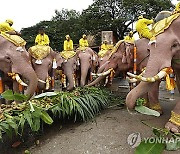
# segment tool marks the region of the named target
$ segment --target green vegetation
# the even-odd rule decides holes
[[[135,153],[136,154],[161,154],[165,149],[169,151],[172,151],[180,149],[180,134],[178,133],[175,134],[170,132],[170,131],[164,128],[157,128],[146,123],[147,122],[142,121],[142,123],[151,128],[152,128],[154,136],[155,137],[151,137],[147,138],[141,142],[139,146],[136,148]]]
[[[113,101],[116,96],[111,93],[110,91],[103,89],[91,87],[92,88],[78,88],[71,92],[49,92],[38,95],[33,99],[19,104],[14,103],[13,101],[12,105],[6,105],[2,104],[0,114],[0,139],[2,139],[2,134],[5,133],[10,137],[11,137],[13,133],[17,134],[22,135],[23,132],[26,124],[33,132],[39,132],[41,125],[41,123],[45,123],[49,125],[53,124],[53,120],[58,118],[61,120],[66,119],[74,119],[74,122],[79,121],[87,121],[93,119],[96,115],[100,113],[101,110],[107,107]],[[15,93],[14,95],[10,89],[2,94],[3,98],[10,100],[22,101],[27,99],[25,95]]]

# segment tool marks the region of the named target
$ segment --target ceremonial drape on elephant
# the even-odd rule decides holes
[[[0,35],[11,42],[15,45],[19,47],[21,46],[25,46],[26,45],[26,41],[24,39],[17,35],[12,35],[2,32]]]
[[[38,45],[31,47],[29,50],[30,55],[37,60],[41,60],[48,56],[50,52],[50,48],[51,50],[50,46],[47,46]]]

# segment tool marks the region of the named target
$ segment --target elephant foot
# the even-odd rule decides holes
[[[157,103],[152,103],[154,104],[150,103],[149,106],[149,108],[156,111],[160,113],[161,116],[163,113],[162,107],[161,106],[159,102]]]
[[[165,128],[169,130],[174,133],[179,133],[180,131],[180,114],[178,114],[173,111],[171,113],[171,119],[170,117],[169,122],[166,123]]]

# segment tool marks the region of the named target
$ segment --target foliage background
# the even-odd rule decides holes
[[[55,10],[55,14],[50,21],[42,21],[33,26],[26,28],[22,29],[21,33],[23,38],[27,41],[27,48],[28,48],[34,45],[34,41],[36,36],[38,32],[39,27],[44,27],[46,32],[50,39],[50,45],[53,49],[58,51],[62,51],[63,47],[63,42],[65,38],[65,35],[69,34],[71,37],[75,45],[76,45],[83,34],[89,35],[93,35],[95,38],[95,42],[94,46],[100,45],[101,39],[101,31],[109,30],[114,32],[114,35],[118,41],[123,38],[126,32],[130,31],[131,24],[136,21],[138,16],[142,14],[147,18],[152,19],[150,18],[155,18],[156,14],[163,10],[167,10],[172,11],[174,7],[170,0],[111,0],[94,0],[92,5],[91,5],[86,9],[81,12],[77,12],[76,10],[70,10],[64,9],[60,10]]]

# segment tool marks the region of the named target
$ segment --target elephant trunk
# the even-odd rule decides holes
[[[103,72],[103,71],[105,68],[110,62],[111,61],[108,61],[106,62],[99,68],[97,73],[99,73]]]
[[[144,77],[146,78],[150,78],[155,76],[157,75],[159,71],[163,69],[171,66],[171,62],[172,56],[170,52],[166,50],[166,51],[163,52],[167,54],[163,54],[163,56],[160,51],[163,49],[164,44],[160,43],[158,45],[159,48],[157,48],[153,46],[151,46],[150,50],[151,52],[148,63],[146,69]],[[133,109],[135,106],[136,99],[138,98],[149,91],[154,84],[159,81],[153,82],[147,82],[141,81],[139,85],[134,88],[134,89],[129,92],[126,98],[126,105],[129,109]],[[169,43],[168,40],[167,42]],[[165,45],[168,46],[170,45]]]
[[[68,91],[73,90],[73,89],[75,85],[74,86],[74,81],[73,72],[68,71],[66,75],[68,80],[69,85],[68,83],[67,89]]]
[[[46,81],[48,77],[48,70],[49,69],[45,68],[38,67],[38,69],[37,67],[35,71],[36,73],[39,81],[38,84],[38,88],[41,92],[41,90],[45,90],[46,85]]]
[[[128,108],[129,109],[133,109],[135,106],[135,101],[141,96],[149,91],[153,85],[154,84],[156,83],[142,82],[140,82],[140,84],[129,92],[126,98],[126,105]]]
[[[101,76],[99,77],[95,80],[86,86],[88,86],[88,87],[96,85],[98,83],[103,80],[106,76]]]
[[[95,74],[99,77],[98,78],[86,86],[93,86],[97,84],[101,81],[108,75],[109,75],[110,71],[114,68],[105,67],[107,68],[104,68],[104,71],[101,73]],[[105,65],[107,66],[107,64]]]
[[[32,97],[32,96],[34,93],[37,87],[38,81],[37,76],[33,69],[30,67],[29,67],[26,72],[23,72],[22,75],[24,77],[29,81],[29,83],[26,91],[25,94],[31,96],[28,98]]]
[[[81,65],[81,78],[80,83],[81,87],[85,87],[84,86],[86,82],[87,77],[89,68],[91,67],[89,66],[87,66]]]

